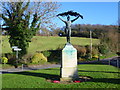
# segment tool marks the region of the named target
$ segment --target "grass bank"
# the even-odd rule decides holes
[[[28,51],[28,53],[35,53],[37,51],[51,50],[55,50],[55,49],[60,47],[64,47],[64,46],[66,42],[66,38],[64,37],[57,37],[49,36],[51,37],[43,36],[34,36],[32,39],[32,41],[29,46]],[[86,45],[90,45],[90,39],[88,38],[72,37],[71,38],[71,43],[74,45],[84,45],[82,46]],[[9,41],[8,37],[9,38],[8,36],[2,36],[2,53],[8,53],[12,52],[10,46]],[[99,40],[97,39],[93,39],[93,45],[96,44],[100,43],[99,42]]]

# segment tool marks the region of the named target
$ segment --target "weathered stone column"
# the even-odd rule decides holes
[[[78,76],[77,63],[77,50],[70,44],[66,44],[63,50],[62,51],[62,56],[61,71],[61,76],[60,80],[63,81],[72,81],[80,77]]]

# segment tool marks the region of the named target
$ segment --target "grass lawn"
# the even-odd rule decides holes
[[[59,47],[64,47],[64,46],[66,42],[66,38],[64,37],[55,37],[49,36],[51,37],[43,36],[34,36],[32,39],[32,41],[29,46],[28,51],[28,53],[35,53],[37,51],[50,50],[54,50]],[[88,38],[82,38],[76,37],[72,37],[71,39],[71,43],[74,45],[89,45],[90,43],[90,39]],[[8,43],[8,38],[10,37],[7,36],[3,36],[2,39],[3,40],[2,43],[2,53],[7,53],[12,52],[10,46],[9,41]],[[93,44],[98,44],[99,42],[99,40],[97,39],[93,39]]]
[[[56,78],[59,77],[60,72],[60,68],[54,68],[39,70],[28,71],[15,73],[3,74],[2,77],[2,87],[5,88],[72,88],[70,89],[75,88],[119,88],[118,86],[120,82],[118,75],[119,73],[117,68],[112,66],[107,65],[91,64],[81,64],[83,65],[78,65],[78,69],[80,77],[81,76],[89,76],[93,78],[91,81],[84,82],[71,84],[65,84],[51,83],[46,81],[46,79]]]

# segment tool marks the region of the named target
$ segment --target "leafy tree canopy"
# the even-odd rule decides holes
[[[39,30],[41,26],[51,26],[52,24],[52,20],[51,20],[55,15],[56,11],[59,7],[59,5],[55,2],[42,2],[44,1],[36,2],[27,2],[23,1],[19,2],[12,2],[12,0],[7,1],[9,2],[2,2],[0,3],[2,10],[2,12],[0,12],[0,20],[4,21],[3,25],[5,30],[7,30],[10,37],[9,40],[11,47],[13,46],[17,46],[23,50],[20,53],[21,56],[25,55],[27,53],[27,49],[29,46],[29,42],[31,42],[31,38],[37,33],[35,32]]]

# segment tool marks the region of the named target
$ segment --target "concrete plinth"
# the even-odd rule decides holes
[[[59,80],[64,81],[69,81],[74,80],[80,77],[78,76],[77,63],[77,50],[70,44],[66,44],[63,50],[62,51],[62,56],[61,71],[61,79]]]

